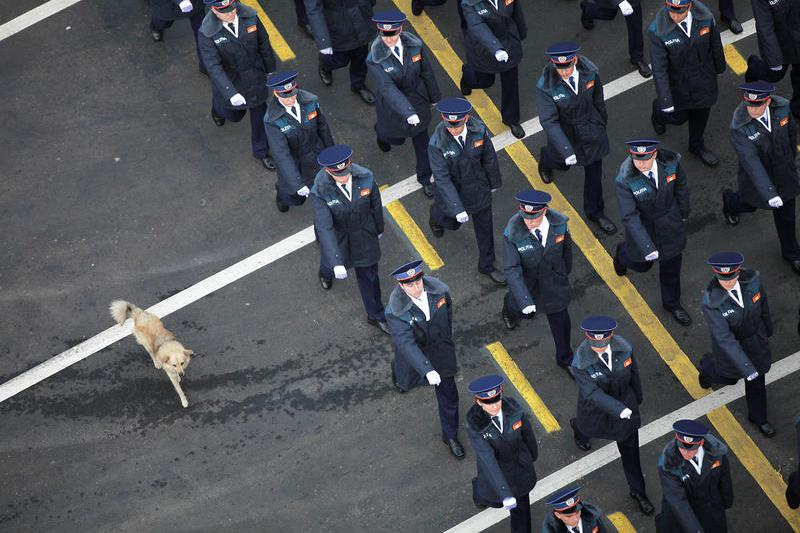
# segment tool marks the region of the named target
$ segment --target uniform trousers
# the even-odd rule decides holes
[[[782,257],[789,261],[800,260],[800,244],[798,244],[795,225],[796,217],[796,198],[783,199],[783,207],[771,209],[777,234],[779,239]],[[732,213],[753,212],[758,209],[742,198],[740,192],[723,192],[723,207]]]
[[[627,28],[629,55],[631,61],[639,61],[643,60],[644,47],[642,26],[643,22],[643,17],[641,5],[634,5],[632,15],[624,17]],[[593,19],[602,20],[613,20],[619,12],[619,8],[613,8],[605,7],[593,2],[587,2],[585,10],[585,14]]]
[[[363,304],[369,318],[381,322],[385,322],[384,306],[381,300],[381,293],[379,276],[378,271],[378,264],[362,267],[354,267],[357,281]],[[334,276],[332,267],[325,265],[321,261],[320,266],[319,275],[327,279],[333,279]]]
[[[630,493],[646,496],[646,492],[645,483],[641,467],[639,448],[638,428],[622,441],[616,441],[617,446],[621,456],[624,473],[628,484]],[[577,440],[587,442],[591,439],[581,432],[576,425],[572,428]]]
[[[306,202],[306,197],[299,195],[295,193],[291,194],[287,194],[281,191],[276,184],[276,195],[278,199],[282,204],[290,206],[297,206],[302,205]]]
[[[547,313],[546,315],[553,339],[556,353],[555,358],[558,365],[563,367],[567,367],[571,364],[574,354],[570,345],[571,327],[571,320],[567,309],[552,313]],[[511,292],[509,290],[504,297],[503,309],[502,313],[516,320],[523,319],[531,319],[535,317],[534,313],[526,315],[522,313]]]
[[[199,46],[197,42],[199,29],[203,21],[205,14],[203,10],[193,9],[189,18],[196,46],[198,61],[198,65],[201,71],[206,71],[199,51]],[[171,27],[175,21],[173,20],[164,20],[151,15],[150,26],[152,30],[163,31]]]
[[[441,377],[441,383],[434,387],[438,407],[438,411],[443,438],[448,439],[456,438],[458,434],[458,419],[459,397],[454,377]]]
[[[416,172],[418,182],[423,186],[431,184],[430,179],[432,175],[427,149],[430,138],[427,128],[411,138],[416,160]],[[378,140],[387,144],[396,146],[404,144],[406,138],[400,137],[383,137],[377,134],[377,124],[375,128]]]
[[[733,0],[719,0],[718,4],[721,17],[728,20],[735,19],[736,17],[733,2]]]
[[[604,205],[602,183],[602,176],[603,172],[602,163],[602,159],[584,166],[583,210],[586,216],[591,220],[595,220],[599,217],[604,215]],[[571,168],[551,149],[549,145],[545,145],[542,149],[540,155],[540,166],[545,169],[565,171]]]
[[[679,254],[674,257],[667,259],[661,259],[657,260],[659,267],[659,279],[662,302],[663,307],[669,311],[673,311],[681,307],[680,301],[681,291],[681,282],[680,278],[682,263],[682,254]],[[648,272],[656,261],[642,261],[644,262],[633,261],[627,256],[626,243],[621,243],[619,247],[618,261],[626,267],[638,272]]]
[[[766,63],[759,56],[751,56],[748,60],[748,68],[745,74],[745,78],[747,82],[761,80],[767,81],[771,83],[776,83],[784,78],[787,73],[791,69],[790,79],[793,93],[790,102],[790,108],[792,113],[795,117],[800,118],[800,63],[791,64],[785,64],[780,71],[772,71]]]
[[[345,51],[336,50],[330,55],[319,54],[320,64],[323,69],[329,73],[334,70],[342,68],[349,65],[350,83],[352,90],[358,90],[366,87],[367,68],[366,61],[368,53],[368,47],[366,44],[354,49]]]
[[[503,124],[520,124],[520,106],[518,80],[518,67],[515,67],[499,73],[501,84],[501,112]],[[495,73],[482,72],[474,69],[465,63],[462,67],[462,81],[465,86],[474,89],[483,89],[493,86],[495,79]]]
[[[710,114],[710,107],[693,109],[677,110],[670,113],[666,113],[661,110],[658,105],[658,100],[653,100],[652,108],[655,122],[662,124],[681,125],[688,121],[689,123],[689,151],[695,151],[705,148],[704,139],[704,133]]]
[[[250,108],[234,109],[217,106],[216,102],[212,100],[212,111],[226,120],[232,122],[240,122],[249,110],[251,130],[251,143],[253,156],[258,159],[265,159],[269,154],[269,148],[263,119],[267,109],[267,104],[265,103]]]
[[[296,15],[296,21],[299,26],[305,26],[309,24],[307,13],[304,2],[304,0],[294,0]]]
[[[767,404],[765,380],[765,376],[760,373],[758,377],[750,381],[745,380],[745,384],[746,402],[748,410],[748,418],[756,424],[762,424],[767,422]],[[703,357],[700,362],[700,375],[712,383],[731,385],[737,383],[740,379],[733,379],[721,376],[717,371],[715,363],[713,359],[709,357]]]
[[[514,509],[510,510],[510,533],[531,533],[531,506],[529,493],[515,498],[517,506]]]
[[[495,270],[495,257],[492,206],[491,205],[474,213],[470,214],[475,234],[478,250],[478,270],[482,273],[487,274]],[[455,219],[445,215],[439,206],[434,202],[431,206],[430,211],[430,216],[432,220],[445,229],[455,231],[463,225]]]

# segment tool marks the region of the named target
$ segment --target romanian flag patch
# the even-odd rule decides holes
[[[417,54],[411,57],[412,61],[413,62],[417,62],[421,60],[421,54]]]
[[[788,116],[781,119],[780,119],[779,123],[781,127],[785,126],[789,122],[789,118]]]
[[[630,366],[632,363],[632,358],[630,357],[624,361],[623,366],[626,367]]]
[[[675,180],[677,177],[675,173],[671,174],[666,177],[666,182],[669,183]]]
[[[522,425],[522,421],[521,420],[516,422],[512,425],[512,429],[514,430],[518,430]]]
[[[566,237],[562,234],[560,235],[556,235],[554,241],[556,242],[554,243],[559,243],[563,241],[565,238]]]
[[[257,26],[255,25],[250,25],[252,26],[248,26],[246,30],[248,34],[249,33],[252,33],[257,31]]]
[[[371,189],[367,188],[365,189],[361,189],[359,195],[360,193],[360,197],[362,197],[369,196],[371,193]]]
[[[704,27],[699,30],[699,35],[702,36],[707,34],[710,32],[710,28],[708,27]]]
[[[483,139],[479,139],[479,140],[474,141],[473,146],[474,148],[478,148],[482,147],[484,142]]]
[[[585,86],[586,90],[588,90],[594,87],[595,83],[595,80],[589,80],[591,81],[587,82]]]
[[[720,466],[721,466],[721,464],[720,460],[716,460],[711,466],[712,469],[716,468]]]
[[[515,1],[513,0],[505,0],[505,2],[504,2],[506,6],[507,6],[513,3]]]
[[[755,303],[756,303],[759,299],[760,301],[761,295],[759,290],[752,298],[752,302]]]
[[[438,309],[445,305],[446,301],[446,300],[443,296],[441,299],[437,301],[436,305],[436,309]]]
[[[317,110],[314,110],[314,111],[308,114],[307,117],[307,118],[309,121],[317,117],[317,113],[318,114]]]

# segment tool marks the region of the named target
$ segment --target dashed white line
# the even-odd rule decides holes
[[[4,24],[0,25],[0,41],[12,36],[20,32],[38,22],[77,3],[82,0],[51,0],[19,16]]]

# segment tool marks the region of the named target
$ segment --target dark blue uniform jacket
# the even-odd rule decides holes
[[[499,0],[497,11],[488,0],[460,0],[466,25],[464,29],[464,42],[466,57],[466,64],[477,71],[491,73],[499,73],[515,67],[520,63],[523,54],[522,43],[528,33],[520,0]],[[509,56],[508,62],[496,61],[495,52],[505,50]]]
[[[800,0],[751,0],[753,12],[755,19],[758,44],[761,57],[772,67],[789,64],[800,64]]]
[[[305,0],[305,5],[312,32],[319,50],[331,48],[335,51],[348,51],[368,44],[376,34],[376,26],[372,20],[375,0]]]
[[[192,0],[193,10],[187,13],[183,13],[179,6],[180,0],[150,0],[150,7],[151,15],[155,18],[167,21],[172,21],[189,17],[197,13],[202,13],[204,10],[204,4],[202,0]]]

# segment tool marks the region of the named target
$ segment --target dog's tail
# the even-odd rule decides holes
[[[138,308],[134,305],[124,300],[116,300],[110,303],[109,311],[112,317],[120,326],[129,317],[133,315]]]

